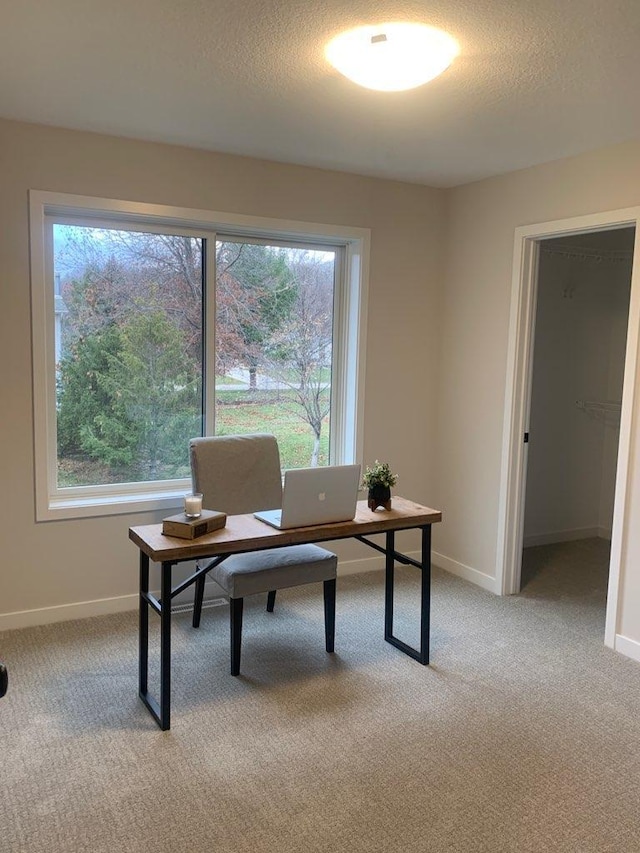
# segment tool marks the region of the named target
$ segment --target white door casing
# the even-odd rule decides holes
[[[632,226],[636,229],[629,310],[615,494],[605,632],[605,645],[614,647],[618,624],[620,578],[627,517],[626,507],[629,488],[631,441],[635,426],[634,408],[640,325],[640,207],[600,213],[516,228],[515,235],[502,453],[496,576],[502,594],[519,593],[522,555],[527,452],[524,435],[528,431],[530,408],[537,293],[539,242],[544,239]]]

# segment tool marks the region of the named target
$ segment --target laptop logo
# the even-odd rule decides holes
[[[326,493],[325,492],[321,492],[318,496],[319,501],[324,501],[326,497]]]

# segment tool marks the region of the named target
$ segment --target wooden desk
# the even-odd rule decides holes
[[[161,728],[170,729],[170,701],[171,599],[194,583],[208,569],[199,569],[187,579],[172,588],[172,567],[177,563],[203,558],[217,557],[221,560],[232,554],[275,548],[296,544],[315,543],[350,538],[355,538],[386,556],[384,639],[425,666],[429,661],[431,524],[441,521],[442,513],[394,495],[392,510],[372,513],[365,500],[358,502],[356,516],[352,521],[279,531],[249,515],[228,516],[226,527],[191,541],[162,535],[162,524],[133,527],[129,529],[129,537],[140,549],[139,696]],[[395,561],[421,569],[421,614],[420,649],[415,649],[393,636],[394,565]],[[160,616],[160,696],[158,701],[148,692],[148,649],[149,607]],[[422,531],[421,560],[417,561],[395,550],[395,531],[417,528]],[[161,563],[161,589],[159,600],[149,590],[149,560]],[[385,533],[385,546],[370,541],[366,536]]]

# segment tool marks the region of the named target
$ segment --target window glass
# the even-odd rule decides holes
[[[202,433],[203,389],[203,239],[193,237],[59,223],[53,225],[53,260],[55,329],[57,488],[118,483],[147,482],[185,477],[189,474],[188,439]]]
[[[336,250],[311,249],[254,242],[223,240],[216,243],[216,395],[215,434],[239,434],[251,432],[270,432],[277,436],[283,468],[308,467],[328,464],[331,402],[333,310]]]

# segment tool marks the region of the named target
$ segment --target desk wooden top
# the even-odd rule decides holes
[[[252,514],[228,516],[226,527],[217,530],[193,540],[186,540],[164,535],[161,523],[129,528],[129,538],[154,562],[179,561],[299,544],[314,543],[396,530],[410,529],[440,522],[442,517],[441,512],[394,495],[392,499],[392,509],[373,512],[368,508],[366,499],[357,503],[356,517],[352,521],[279,530],[255,518]]]

